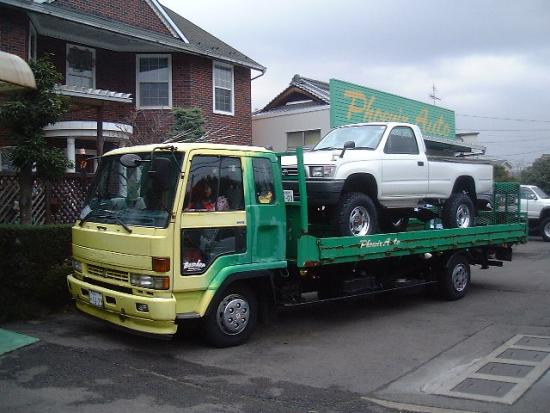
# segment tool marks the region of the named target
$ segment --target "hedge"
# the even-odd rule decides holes
[[[66,277],[71,271],[68,259],[71,255],[71,225],[0,225],[0,322],[16,319],[35,318],[47,312],[61,308],[69,302]]]

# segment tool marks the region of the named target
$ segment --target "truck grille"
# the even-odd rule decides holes
[[[88,270],[89,274],[101,277],[106,279],[110,279],[124,282],[128,282],[129,276],[127,272],[109,269],[93,265],[88,264]]]
[[[289,166],[287,167],[282,167],[282,173],[283,177],[290,176],[297,176],[298,174],[298,168],[295,166]]]

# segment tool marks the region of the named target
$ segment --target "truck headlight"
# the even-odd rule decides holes
[[[138,287],[144,288],[161,290],[165,290],[169,289],[170,283],[169,277],[163,276],[154,276],[135,274],[130,274],[130,281],[131,285]]]
[[[335,170],[335,166],[333,165],[325,165],[323,166],[310,166],[310,176],[313,177],[329,177],[333,175]]]
[[[75,272],[82,273],[82,263],[79,261],[75,259],[73,259],[72,262],[72,267]]]

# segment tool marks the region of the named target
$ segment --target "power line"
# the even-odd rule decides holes
[[[473,128],[456,128],[457,131],[468,131],[473,133],[478,132],[490,131],[491,132],[533,132],[550,131],[550,129],[477,129],[473,130]]]
[[[456,113],[456,115],[464,117],[468,117],[484,119],[499,120],[511,121],[522,122],[531,122],[546,123],[550,123],[550,120],[527,119],[519,118],[496,117],[490,116],[475,115],[469,114],[464,114]]]
[[[542,140],[548,140],[550,143],[550,137],[544,136],[546,137],[533,137],[523,138],[514,137],[514,138],[518,139],[514,141],[506,140],[488,141],[482,140],[484,139],[479,139],[480,143],[485,144],[492,143],[513,144],[511,143],[516,144],[524,142],[528,142]]]

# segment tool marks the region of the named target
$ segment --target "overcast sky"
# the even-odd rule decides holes
[[[480,131],[480,141],[488,146],[488,155],[510,159],[517,167],[526,166],[543,153],[550,153],[550,0],[498,1],[452,1],[448,0],[400,1],[321,1],[305,0],[262,2],[249,0],[199,1],[161,0],[164,4],[268,68],[266,74],[252,83],[253,109],[261,108],[288,85],[294,74],[326,81],[333,77],[429,103],[432,84],[436,85],[441,100],[440,105],[455,111],[457,132],[473,130]],[[532,120],[537,122],[482,119],[462,115],[469,115]]]

